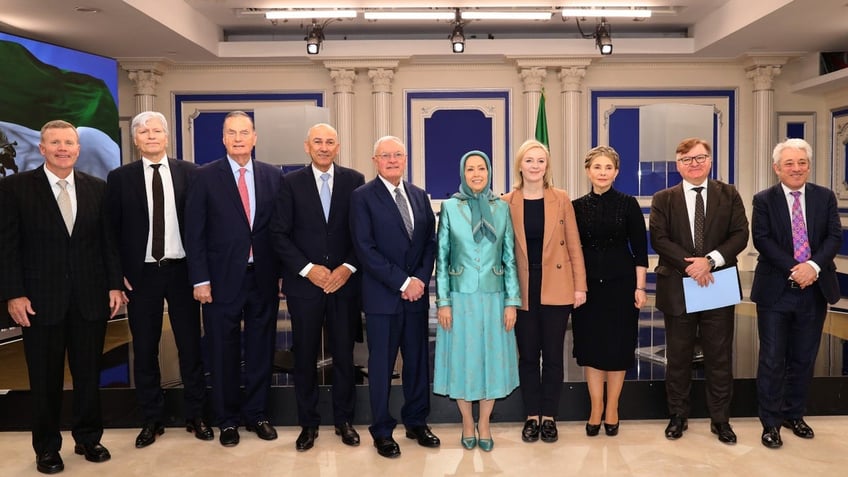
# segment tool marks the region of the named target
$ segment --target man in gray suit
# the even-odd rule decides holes
[[[38,471],[49,474],[62,471],[60,422],[66,350],[73,381],[73,417],[72,434],[76,443],[74,451],[93,463],[110,460],[110,452],[100,444],[103,431],[99,394],[99,376],[107,319],[116,314],[122,303],[120,266],[115,248],[104,222],[103,201],[106,183],[102,180],[74,170],[80,151],[79,137],[73,124],[58,120],[49,122],[42,127],[39,149],[47,161],[41,167],[0,180],[0,249],[6,254],[0,264],[0,300],[5,301],[11,318],[23,328],[23,340],[31,390],[33,423],[32,436]]]

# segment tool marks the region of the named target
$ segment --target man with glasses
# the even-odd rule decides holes
[[[734,305],[687,314],[683,286],[683,277],[690,277],[703,287],[714,283],[713,271],[736,265],[738,254],[747,247],[748,223],[741,197],[733,186],[709,178],[711,167],[711,149],[707,142],[696,137],[682,140],[676,150],[677,169],[683,178],[682,183],[656,193],[653,197],[650,216],[650,234],[652,246],[659,255],[656,289],[656,307],[664,313],[666,340],[666,390],[670,421],[664,432],[668,439],[678,439],[688,427],[692,371],[691,366],[696,340],[699,335],[704,357],[707,407],[711,421],[711,430],[724,444],[734,444],[737,438],[729,423],[733,383],[732,368],[732,353],[734,322]]]
[[[761,443],[768,448],[781,448],[780,426],[790,428],[797,437],[812,439],[815,433],[803,418],[828,304],[834,304],[841,298],[834,260],[842,245],[842,229],[835,195],[831,190],[807,182],[813,154],[811,146],[802,139],[789,139],[773,148],[773,168],[780,182],[754,196],[752,222],[753,243],[759,253],[751,294],[752,301],[756,302],[760,349],[757,379],[758,413],[763,427]]]
[[[433,270],[436,249],[435,234],[435,217],[425,191],[402,180],[407,164],[405,146],[399,138],[389,136],[378,139],[374,146],[373,160],[379,176],[355,190],[351,196],[351,232],[356,253],[362,268],[362,295],[367,329],[369,388],[373,423],[369,428],[379,455],[390,458],[400,457],[400,448],[391,436],[397,422],[389,412],[389,395],[394,364],[400,348],[403,358],[402,382],[405,401],[401,413],[407,436],[425,447],[438,447],[441,443],[426,424],[429,408],[428,318],[429,299],[428,286]]]

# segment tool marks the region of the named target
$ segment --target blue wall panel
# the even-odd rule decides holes
[[[486,117],[480,110],[461,110],[448,109],[437,111],[425,121],[425,162],[426,190],[433,199],[447,199],[459,189],[459,160],[469,150],[480,150],[492,157],[492,119]],[[492,177],[492,183],[499,179]]]

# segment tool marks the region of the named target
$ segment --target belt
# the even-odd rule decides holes
[[[251,262],[247,264],[246,270],[249,271],[253,271],[255,268],[255,264],[252,262]]]
[[[803,287],[793,280],[788,280],[789,288],[794,289],[800,289]]]
[[[187,260],[184,258],[164,258],[156,262],[145,262],[145,265],[154,266],[158,266],[159,268],[169,266],[180,264],[185,262]]]

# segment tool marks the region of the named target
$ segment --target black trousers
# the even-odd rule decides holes
[[[317,411],[318,397],[318,388],[316,376],[316,364],[321,344],[322,330],[326,330],[327,345],[332,356],[332,394],[334,417],[334,424],[338,426],[346,422],[352,422],[355,402],[355,371],[353,359],[353,352],[357,326],[360,322],[358,300],[331,294],[314,298],[288,297],[287,302],[292,324],[294,364],[294,378],[298,412],[298,422],[303,427],[317,427],[320,423],[320,416]]]
[[[757,381],[758,413],[764,426],[780,426],[784,419],[798,419],[804,416],[816,359],[821,341],[822,331],[828,304],[817,285],[805,289],[789,288],[776,297],[776,302],[769,306],[756,305],[760,348]]]
[[[715,423],[728,422],[730,417],[730,405],[733,392],[732,351],[734,328],[734,306],[676,316],[665,315],[666,353],[666,390],[669,413],[687,417],[690,413],[690,398],[692,374],[692,362],[696,337],[699,333],[704,356],[706,402],[711,421]]]
[[[186,418],[202,417],[206,388],[203,372],[200,342],[201,332],[199,303],[193,299],[192,285],[188,282],[187,263],[183,262],[160,266],[156,264],[145,264],[138,283],[131,283],[133,290],[127,293],[130,301],[127,305],[128,319],[133,338],[134,365],[133,370],[138,404],[146,421],[162,421],[164,412],[164,400],[159,362],[159,347],[163,322],[163,302],[167,300],[169,317],[178,353],[180,373],[184,388],[184,414]]]
[[[528,298],[529,302],[527,311],[518,310],[515,331],[519,356],[519,379],[526,416],[557,416],[563,378],[564,342],[568,319],[573,306],[542,305],[540,300],[541,294],[541,268],[531,268],[529,274]],[[541,370],[539,362],[541,356]]]
[[[32,444],[36,454],[60,450],[62,443],[60,431],[64,376],[64,368],[66,351],[73,384],[73,399],[72,436],[77,444],[92,444],[100,441],[103,433],[99,387],[99,381],[107,318],[107,312],[104,308],[103,320],[84,320],[73,301],[63,322],[55,325],[35,325],[23,328],[23,340],[30,384],[32,404]]]

